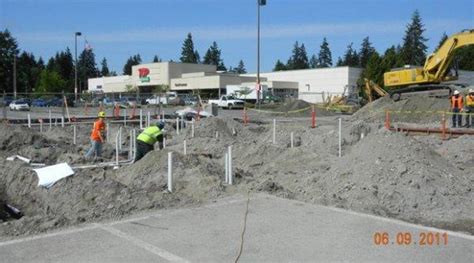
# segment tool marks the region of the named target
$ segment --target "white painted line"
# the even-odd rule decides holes
[[[116,236],[126,240],[141,248],[142,248],[160,257],[172,262],[191,262],[187,260],[171,253],[165,250],[139,239],[129,235],[113,227],[109,226],[100,225],[99,228],[104,230]]]
[[[2,242],[0,242],[0,247],[16,244],[46,238],[64,235],[76,233],[94,229],[98,228],[96,224],[93,224],[88,226],[80,228],[76,228],[67,230],[60,230],[60,232],[50,233],[37,235],[35,236],[28,237],[16,239]]]
[[[340,208],[325,206],[317,204],[309,203],[297,200],[289,200],[291,201],[304,204],[314,206],[323,209],[345,214],[353,215],[366,218],[387,222],[404,226],[435,232],[445,232],[452,236],[456,237],[470,240],[474,240],[474,236],[468,234],[432,227],[420,225],[415,224],[396,219],[391,218],[387,218],[375,215],[361,213],[356,211],[348,210]],[[259,194],[266,198],[271,197],[269,198],[288,200],[290,199],[287,199],[271,195]]]

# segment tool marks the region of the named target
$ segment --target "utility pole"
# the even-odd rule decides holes
[[[77,37],[82,35],[82,33],[80,32],[75,32],[75,65],[75,79],[74,86],[75,100],[76,102],[78,98],[78,94],[77,77],[78,79],[77,72]]]
[[[264,92],[261,90],[260,75],[260,6],[262,6],[266,5],[266,0],[257,0],[257,82],[256,86],[257,90],[257,104],[260,109],[260,92]]]
[[[16,60],[16,53],[14,53],[14,57],[13,70],[13,82],[14,96],[15,101],[17,98],[17,80],[16,63],[17,63]]]

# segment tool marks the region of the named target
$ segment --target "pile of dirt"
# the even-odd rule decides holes
[[[385,118],[385,111],[396,111],[390,114],[392,122],[422,123],[425,124],[435,123],[439,124],[441,117],[440,111],[445,111],[449,110],[449,100],[441,98],[428,97],[421,95],[414,95],[396,102],[387,96],[376,100],[373,102],[366,105],[357,111],[353,116],[353,120],[360,120],[372,122],[383,122]]]
[[[138,210],[197,205],[230,194],[262,191],[288,198],[334,206],[446,228],[474,233],[473,186],[474,176],[466,170],[471,169],[473,139],[467,136],[441,143],[435,143],[433,138],[424,140],[386,131],[378,124],[355,118],[343,118],[342,147],[343,157],[338,157],[337,119],[321,124],[315,129],[310,129],[307,122],[287,122],[281,121],[277,122],[276,143],[272,143],[273,133],[271,120],[261,124],[252,123],[247,126],[238,121],[228,118],[207,118],[195,123],[194,138],[189,125],[177,135],[173,128],[168,131],[166,149],[152,151],[139,161],[116,170],[109,168],[100,168],[77,170],[75,175],[61,180],[49,189],[37,187],[37,179],[30,167],[23,163],[0,160],[0,200],[9,203],[23,210],[25,215],[22,219],[0,224],[0,237],[35,233],[54,228],[110,218],[120,218]],[[48,155],[51,162],[60,160],[63,154],[76,154],[82,146],[74,146],[32,131],[19,135],[14,132],[0,136],[0,157],[10,155],[16,148],[25,151],[34,146],[57,145]],[[233,145],[234,186],[224,185],[224,155],[229,145]],[[173,151],[174,192],[170,194],[166,190],[168,151]],[[294,132],[294,148],[290,147],[290,132]],[[187,140],[187,155],[183,154],[183,139]]]

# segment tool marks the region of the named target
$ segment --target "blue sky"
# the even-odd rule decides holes
[[[21,49],[42,57],[46,60],[56,52],[64,49],[68,46],[74,52],[74,31],[81,31],[83,35],[78,42],[78,49],[84,48],[84,36],[94,49],[97,63],[106,56],[110,68],[121,74],[123,65],[129,56],[139,53],[144,62],[150,62],[155,54],[164,60],[179,60],[182,44],[188,31],[192,33],[195,45],[202,57],[214,39],[222,50],[222,56],[226,66],[235,66],[242,58],[249,72],[256,71],[256,0],[0,0],[0,30],[8,28],[17,40]],[[391,45],[401,43],[405,29],[415,9],[419,10],[426,29],[425,37],[429,38],[428,44],[430,53],[438,42],[443,32],[451,34],[466,28],[474,28],[474,1],[470,0],[325,0],[267,0],[267,6],[261,7],[261,47],[262,71],[271,71],[277,59],[286,62],[291,53],[294,42],[304,43],[309,54],[317,53],[323,37],[327,37],[333,56],[334,63],[344,52],[348,44],[354,42],[354,47],[359,48],[362,39],[367,35],[378,51],[382,52]]]

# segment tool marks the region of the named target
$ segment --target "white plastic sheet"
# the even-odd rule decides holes
[[[43,186],[47,188],[51,187],[56,182],[63,178],[70,176],[74,174],[74,172],[70,166],[66,163],[62,163],[54,165],[36,169],[32,169],[37,173],[39,180],[38,185]]]

